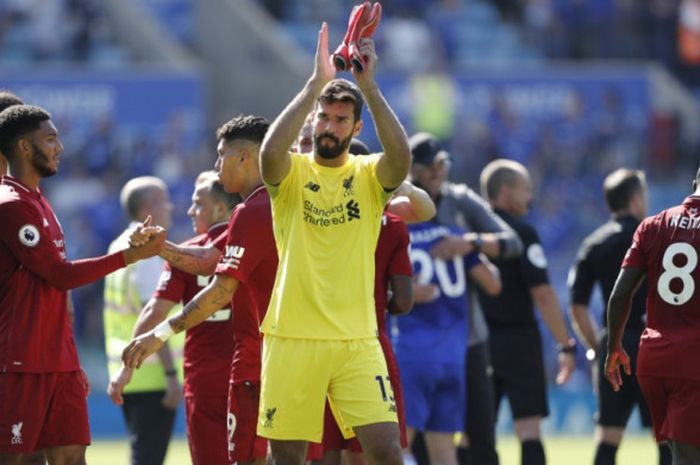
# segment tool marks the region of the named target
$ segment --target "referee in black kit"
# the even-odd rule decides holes
[[[572,323],[580,339],[587,347],[587,358],[593,361],[593,378],[598,398],[597,424],[595,430],[596,451],[594,465],[614,465],[617,450],[622,439],[625,427],[635,405],[639,406],[642,422],[645,427],[651,427],[651,417],[635,376],[627,377],[619,392],[615,393],[603,374],[606,355],[607,331],[605,327],[607,322],[606,307],[624,257],[632,242],[633,235],[638,225],[647,214],[648,207],[646,178],[642,171],[621,168],[614,171],[606,177],[603,187],[606,202],[611,214],[609,221],[599,227],[584,239],[577,254],[576,261],[570,272],[569,281]],[[646,281],[642,283],[634,298],[631,312],[622,341],[623,347],[630,356],[634,373],[640,338],[645,326]],[[603,299],[602,330],[598,334],[588,308],[592,292],[597,281],[600,285]],[[668,446],[659,444],[659,465],[671,465],[671,454]]]
[[[523,165],[512,160],[498,159],[488,164],[482,172],[480,180],[482,192],[496,212],[519,235],[525,251],[521,257],[510,259],[493,259],[501,274],[504,289],[499,296],[491,297],[478,293],[489,328],[496,407],[504,396],[508,398],[514,419],[514,428],[521,445],[521,465],[545,465],[545,454],[541,441],[540,420],[548,415],[547,386],[541,338],[534,309],[538,309],[541,317],[559,344],[559,372],[556,380],[560,384],[567,382],[575,368],[575,342],[569,335],[560,304],[548,277],[546,258],[536,230],[521,218],[527,213],[532,199],[532,188],[529,173]]]

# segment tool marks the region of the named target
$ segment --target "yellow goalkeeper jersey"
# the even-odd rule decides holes
[[[275,284],[266,316],[262,324],[262,331],[267,334],[285,337],[316,339],[356,339],[376,336],[377,328],[374,306],[375,262],[374,257],[383,209],[391,193],[384,190],[375,175],[379,154],[364,156],[351,155],[343,167],[324,167],[315,162],[312,154],[291,154],[291,170],[278,186],[266,185],[271,197],[273,224],[279,260]]]

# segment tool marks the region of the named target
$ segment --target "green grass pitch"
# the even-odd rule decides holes
[[[554,435],[543,438],[547,457],[547,463],[551,465],[592,465],[594,451],[592,437],[584,436],[564,436]],[[649,435],[631,435],[624,439],[621,447],[618,452],[617,465],[653,465],[657,463],[657,450]],[[105,465],[128,465],[128,446],[125,440],[100,440],[95,442],[88,448],[87,459],[88,464]],[[517,441],[511,436],[502,436],[497,439],[501,465],[520,465],[520,450]],[[185,439],[176,439],[171,443],[165,465],[190,465],[189,451]]]

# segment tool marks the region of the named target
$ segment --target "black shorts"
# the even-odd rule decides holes
[[[629,329],[624,333],[622,344],[624,349],[631,359],[632,376],[623,375],[622,384],[618,392],[614,391],[604,375],[604,368],[607,351],[607,332],[603,332],[599,345],[597,355],[597,386],[598,408],[596,415],[596,423],[601,426],[620,427],[625,427],[635,405],[639,408],[642,423],[644,427],[651,427],[652,423],[650,413],[636,377],[636,362],[642,329]]]
[[[543,359],[541,337],[537,327],[510,327],[506,328],[490,328],[490,342],[492,362],[494,371],[493,375],[495,395],[495,404],[497,410],[503,395],[507,397],[510,404],[513,418],[518,419],[534,416],[546,417],[549,413],[547,395],[547,385]]]

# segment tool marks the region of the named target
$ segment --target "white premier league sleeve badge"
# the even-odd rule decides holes
[[[34,225],[30,224],[26,224],[21,227],[18,234],[19,239],[22,244],[28,247],[33,247],[37,245],[40,239],[40,234],[38,229]]]
[[[528,247],[527,252],[527,257],[530,262],[535,266],[542,269],[546,268],[547,264],[547,260],[544,251],[542,247],[539,243],[533,243]]]

